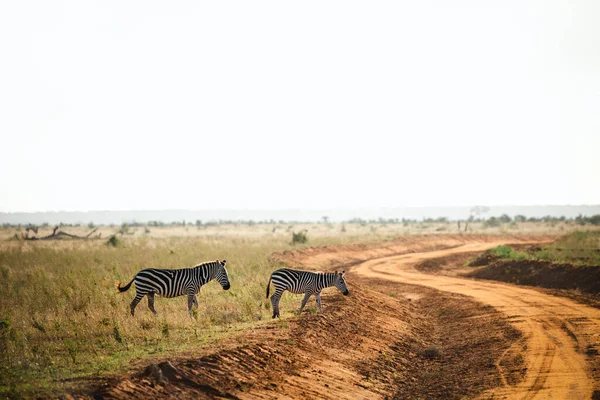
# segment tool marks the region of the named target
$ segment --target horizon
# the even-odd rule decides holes
[[[325,216],[332,222],[342,222],[354,219],[373,220],[383,219],[387,220],[404,219],[414,220],[446,218],[451,221],[466,220],[472,215],[476,216],[472,211],[473,207],[450,206],[448,207],[364,207],[360,208],[276,209],[236,209],[202,210],[170,209],[158,210],[116,210],[70,211],[0,213],[0,223],[5,224],[83,224],[92,223],[102,225],[130,223],[146,223],[153,221],[168,223],[185,221],[190,224],[200,219],[203,223],[223,221],[248,221],[321,222]],[[479,214],[479,218],[485,219],[505,214],[513,218],[517,215],[523,215],[528,218],[539,218],[548,217],[573,219],[580,215],[588,217],[600,214],[600,205],[542,205],[540,206],[494,206]]]

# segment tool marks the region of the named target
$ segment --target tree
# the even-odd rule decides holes
[[[472,222],[475,218],[476,215],[478,219],[482,214],[489,212],[490,208],[486,206],[475,206],[470,209],[470,215],[468,220],[466,221],[465,226],[465,233],[467,230],[469,222]]]
[[[527,221],[527,217],[523,215],[516,215],[514,218],[515,222],[519,222],[522,223]]]
[[[512,220],[510,216],[506,214],[503,214],[498,218],[501,223],[510,223]]]

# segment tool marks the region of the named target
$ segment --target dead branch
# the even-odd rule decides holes
[[[85,236],[85,238],[89,238],[92,234],[98,230],[98,227],[97,227],[94,229]]]
[[[29,230],[27,230],[25,234],[22,233],[23,240],[59,240],[64,238],[68,238],[76,240],[98,239],[102,236],[100,235],[93,237],[90,236],[99,229],[97,227],[94,229],[85,236],[81,236],[72,234],[62,231],[58,231],[59,226],[55,226],[53,230],[52,234],[42,237],[28,237]]]

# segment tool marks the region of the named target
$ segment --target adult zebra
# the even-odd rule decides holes
[[[302,311],[311,295],[314,294],[320,312],[322,313],[322,306],[320,293],[324,288],[336,286],[344,295],[349,295],[344,276],[346,271],[331,273],[316,273],[283,268],[277,270],[272,273],[267,286],[266,297],[269,298],[270,288],[270,284],[272,280],[275,290],[274,294],[270,297],[273,308],[273,318],[280,317],[279,306],[279,302],[284,291],[288,290],[293,293],[299,294],[304,293],[305,295],[298,313]]]
[[[184,295],[188,295],[188,309],[191,315],[193,304],[198,308],[197,294],[202,286],[215,278],[220,283],[224,290],[228,290],[230,287],[229,277],[225,266],[227,260],[202,263],[193,268],[177,269],[173,270],[167,269],[145,269],[137,273],[131,281],[125,286],[121,287],[120,282],[117,282],[117,288],[119,292],[126,292],[135,281],[136,295],[130,305],[132,317],[134,314],[135,308],[146,294],[148,297],[148,307],[154,314],[158,314],[154,308],[154,298],[155,294],[170,298]]]

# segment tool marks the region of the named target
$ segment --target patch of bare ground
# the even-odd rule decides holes
[[[418,346],[414,344],[407,348],[400,348],[401,344],[395,345],[395,353],[380,356],[381,364],[402,365],[407,354],[417,354],[411,359],[408,376],[398,376],[393,371],[388,383],[389,393],[386,398],[414,399],[412,398],[445,399],[472,398],[491,388],[505,384],[514,384],[522,380],[526,371],[523,354],[524,344],[520,331],[513,328],[505,319],[503,315],[491,307],[474,301],[466,296],[442,292],[420,286],[390,282],[384,280],[360,278],[361,284],[395,297],[401,298],[416,299],[413,303],[422,317],[422,322],[426,327],[422,339],[426,342],[424,346]]]
[[[485,267],[478,269],[467,275],[469,277],[499,281],[517,284],[555,289],[560,289],[579,290],[583,292],[595,295],[600,294],[600,267],[596,266],[576,266],[569,264],[561,263],[561,264],[538,260],[498,260]]]
[[[425,273],[436,273],[454,275],[458,274],[458,272],[465,263],[479,254],[479,252],[466,252],[464,253],[457,253],[442,257],[433,258],[425,260],[415,265],[415,269]],[[465,267],[461,269],[467,272],[471,272],[473,268]]]

